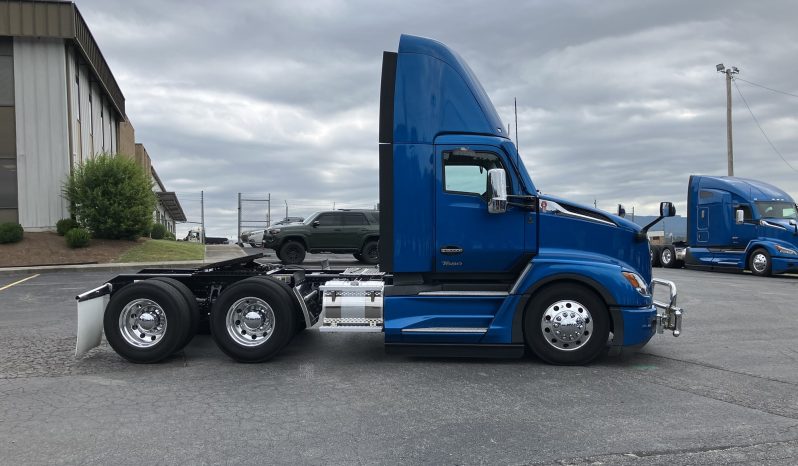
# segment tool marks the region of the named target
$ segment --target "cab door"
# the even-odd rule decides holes
[[[517,193],[519,189],[507,156],[501,148],[492,146],[473,146],[438,145],[435,150],[436,164],[436,243],[434,270],[439,273],[507,273],[517,266],[526,252],[525,224],[531,212],[510,205],[505,213],[488,213],[488,170],[498,168],[505,169],[509,194]]]

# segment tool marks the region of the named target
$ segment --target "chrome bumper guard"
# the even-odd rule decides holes
[[[656,327],[657,333],[662,334],[666,330],[671,330],[674,337],[678,337],[681,333],[682,321],[684,310],[676,306],[677,294],[676,285],[671,281],[659,279],[653,279],[651,283],[651,293],[653,298],[655,285],[667,286],[669,290],[669,294],[668,303],[655,300],[652,301],[657,309],[656,322]]]

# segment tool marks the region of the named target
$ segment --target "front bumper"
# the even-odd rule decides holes
[[[668,287],[668,300],[665,302],[654,300],[654,304],[657,309],[656,320],[656,329],[657,333],[662,334],[666,330],[672,331],[674,337],[678,337],[681,333],[682,321],[683,315],[685,311],[681,308],[676,306],[677,294],[676,285],[671,281],[659,279],[653,279],[651,285],[651,293],[653,297],[656,285],[664,286]]]
[[[794,273],[798,272],[798,257],[794,256],[772,256],[772,267],[771,271],[775,274],[788,273]]]

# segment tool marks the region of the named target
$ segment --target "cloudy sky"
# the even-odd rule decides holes
[[[137,140],[146,146],[167,189],[176,191],[190,220],[199,221],[199,192],[205,190],[208,234],[234,237],[236,230],[236,195],[259,199],[271,192],[274,218],[284,217],[286,200],[291,215],[306,215],[315,210],[336,207],[370,207],[377,203],[377,138],[381,51],[396,49],[401,32],[435,38],[456,49],[476,72],[506,125],[513,122],[513,99],[518,98],[518,138],[522,156],[539,190],[612,211],[619,202],[639,214],[654,214],[661,199],[675,201],[679,214],[685,211],[686,185],[689,174],[726,175],[726,99],[724,77],[714,69],[718,62],[741,69],[736,84],[776,150],[769,145],[733,85],[735,175],[768,181],[798,195],[798,27],[798,4],[791,1],[478,1],[438,2],[407,0],[402,2],[354,1],[190,1],[76,0],[121,86]],[[245,203],[245,219],[265,218],[263,203]]]

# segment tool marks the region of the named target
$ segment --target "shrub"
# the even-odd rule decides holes
[[[167,231],[165,235],[164,234],[164,239],[175,241],[176,239],[174,233]]]
[[[71,248],[79,248],[88,246],[90,241],[90,234],[88,230],[84,228],[78,227],[70,230],[65,234],[66,244]]]
[[[150,233],[151,239],[163,239],[167,231],[166,227],[159,223],[153,224]]]
[[[57,235],[63,236],[70,230],[79,226],[77,222],[70,218],[60,219],[56,224]]]
[[[9,223],[0,223],[0,244],[9,243],[15,243],[21,241],[23,237],[23,229],[21,225],[17,223],[7,222]]]
[[[63,190],[63,195],[70,203],[70,212],[80,224],[92,231],[95,237],[113,239],[134,239],[144,233],[152,223],[152,214],[156,204],[155,195],[152,191],[151,175],[133,160],[127,157],[102,154],[77,166],[66,180]]]

